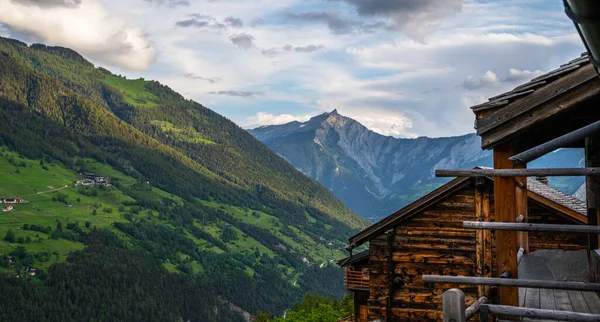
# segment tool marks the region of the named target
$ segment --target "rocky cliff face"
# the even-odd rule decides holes
[[[449,180],[434,177],[435,169],[465,169],[480,165],[492,165],[491,151],[482,151],[479,138],[474,133],[455,137],[403,139],[380,135],[370,130],[355,120],[341,115],[335,110],[314,117],[305,123],[293,122],[282,125],[265,126],[250,130],[253,135],[301,171],[317,180],[328,188],[350,208],[367,219],[376,220],[393,212]],[[573,162],[572,151],[555,154],[561,158],[552,157],[569,163]],[[572,190],[566,192],[572,193],[578,188],[578,183]]]

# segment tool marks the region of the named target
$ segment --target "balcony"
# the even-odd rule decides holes
[[[347,291],[352,290],[364,290],[369,291],[369,285],[370,277],[368,268],[361,271],[350,270],[346,269],[344,279]]]

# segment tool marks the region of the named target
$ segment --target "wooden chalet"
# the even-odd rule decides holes
[[[487,277],[488,272],[476,272],[475,276],[458,272],[443,272],[422,276],[423,281],[447,288],[454,286],[499,287],[497,296],[482,298],[467,309],[469,293],[456,289],[447,290],[442,296],[444,321],[464,321],[477,311],[481,320],[487,321],[490,316],[504,320],[533,319],[580,321],[600,321],[600,310],[599,257],[598,249],[600,194],[600,110],[597,106],[600,101],[600,79],[591,61],[595,61],[587,53],[506,93],[490,98],[488,102],[472,107],[476,117],[476,130],[482,141],[482,148],[493,150],[494,169],[454,170],[436,170],[437,176],[468,177],[494,176],[494,217],[474,221],[464,220],[461,226],[491,236],[494,243],[484,246],[485,252],[495,251],[491,278]],[[536,188],[526,177],[541,176],[586,176],[586,215],[584,225],[572,225],[554,222],[550,225],[536,224],[530,210],[536,206],[528,198]],[[531,267],[525,272],[519,266],[519,254],[534,251],[533,242],[540,231],[549,233],[544,240],[556,242],[561,249],[567,249],[566,245],[580,232],[588,235],[588,258],[582,266],[589,266],[589,280],[576,282],[531,278],[541,267]],[[583,148],[585,152],[585,168],[561,169],[527,169],[527,163],[560,148]],[[572,266],[573,271],[583,268]]]
[[[352,237],[350,241],[355,247],[369,242],[369,249],[337,262],[345,268],[347,290],[354,293],[355,303],[355,321],[365,322],[379,319],[383,321],[433,321],[441,320],[442,310],[441,296],[445,289],[445,285],[423,283],[422,275],[431,274],[477,276],[493,276],[495,255],[494,235],[487,231],[479,231],[463,228],[463,221],[494,221],[495,217],[494,179],[487,177],[465,177],[455,179]],[[585,203],[550,187],[543,181],[530,178],[528,182],[527,201],[529,206],[528,219],[531,223],[587,224]],[[580,250],[587,249],[588,241],[587,235],[576,234],[536,232],[529,235],[529,250],[552,249]],[[463,287],[468,304],[483,296],[490,296],[490,287]],[[393,316],[388,320],[388,312]]]

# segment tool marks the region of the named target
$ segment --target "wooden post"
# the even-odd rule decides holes
[[[586,176],[586,189],[587,209],[588,225],[599,225],[599,218],[598,220],[600,204],[600,178],[590,176]],[[585,167],[591,167],[600,165],[600,135],[596,135],[585,138]],[[589,249],[592,250],[598,249],[600,244],[599,241],[600,236],[589,236]]]
[[[443,322],[466,322],[465,305],[465,297],[463,292],[459,289],[454,288],[444,292],[442,297],[443,315]]]
[[[517,217],[523,216],[522,222],[526,223],[528,222],[527,197],[527,177],[515,177],[517,183],[515,194],[516,192],[516,209]],[[523,248],[525,253],[529,253],[528,240],[528,232],[518,232],[518,246]],[[526,164],[520,164],[514,167],[517,168],[526,168]]]
[[[476,260],[477,264],[476,271],[478,277],[491,277],[493,263],[492,262],[492,250],[491,231],[487,230],[478,230],[476,233]],[[475,191],[475,208],[476,220],[479,222],[491,222],[490,213],[491,208],[489,192],[483,187],[478,187]],[[482,285],[477,287],[477,291],[478,297],[489,297],[489,286],[484,286]]]
[[[516,188],[517,186],[515,178],[505,177],[494,177],[495,218],[496,222],[510,222],[515,223],[518,215],[516,204]],[[517,259],[518,243],[516,231],[496,231],[496,259],[497,276],[500,277],[506,270],[511,273],[512,278],[518,278],[518,266]],[[494,148],[494,169],[513,169],[513,163],[508,158],[515,154],[511,143],[505,143]],[[518,288],[512,287],[499,287],[499,302],[503,305],[519,306]]]

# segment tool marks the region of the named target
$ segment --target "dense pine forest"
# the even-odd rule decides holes
[[[339,298],[344,294],[342,274],[332,261],[344,256],[343,244],[351,234],[366,226],[366,222],[351,212],[325,188],[302,174],[234,123],[154,81],[130,80],[96,67],[70,49],[40,45],[29,46],[16,40],[0,38],[0,197],[21,197],[30,201],[8,212],[0,212],[1,295],[0,320],[39,321],[101,320],[220,321],[241,321],[258,312],[271,312],[277,317],[308,292]],[[85,172],[111,178],[111,186],[75,187],[73,183]]]

